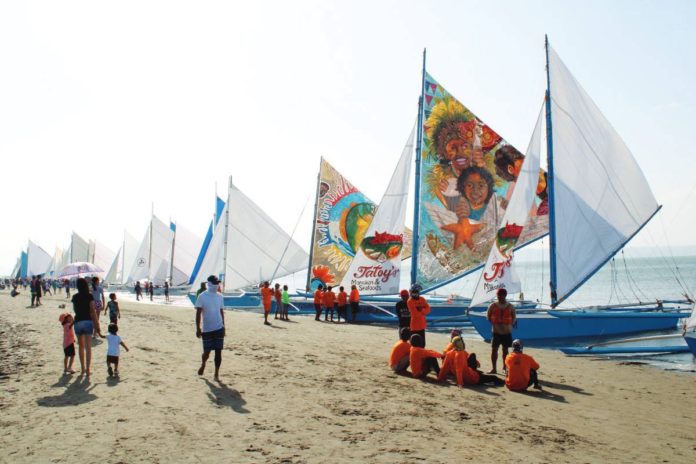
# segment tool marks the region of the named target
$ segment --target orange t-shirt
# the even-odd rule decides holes
[[[261,290],[262,299],[264,307],[268,306],[270,307],[272,296],[273,291],[268,287],[262,287]]]
[[[444,356],[445,355],[449,352],[453,350],[454,350],[454,344],[450,342],[451,343],[448,343],[443,351]]]
[[[438,381],[444,380],[450,373],[455,374],[458,385],[462,386],[466,384],[477,384],[479,380],[480,376],[478,372],[468,366],[468,362],[469,354],[465,351],[460,351],[452,350],[447,353],[438,377]]]
[[[322,291],[318,289],[314,292],[314,304],[321,304],[322,302]]]
[[[327,291],[326,293],[325,291],[323,298],[323,302],[325,306],[330,308],[334,306],[334,304],[336,296],[334,292],[332,291]]]
[[[356,289],[352,289],[350,293],[349,301],[352,302],[359,302],[359,291]]]
[[[426,330],[427,325],[425,316],[430,313],[430,307],[425,298],[421,296],[416,300],[410,297],[407,303],[407,307],[411,316],[410,325],[410,330],[415,331]]]
[[[390,354],[389,365],[391,367],[395,366],[404,356],[409,356],[411,348],[411,344],[403,340],[399,340],[393,347]]]
[[[424,360],[428,358],[440,358],[441,354],[437,352],[423,348],[415,347],[411,347],[410,354],[410,365],[412,376],[416,378],[420,377],[422,372],[422,365]]]
[[[540,365],[530,356],[523,353],[511,352],[505,359],[505,365],[507,369],[506,384],[509,390],[517,391],[524,390],[529,386],[530,374],[530,369],[539,369]]]
[[[337,296],[338,305],[341,306],[345,306],[346,304],[347,299],[347,295],[345,291],[340,291]]]

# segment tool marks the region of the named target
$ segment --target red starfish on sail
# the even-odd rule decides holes
[[[471,251],[474,248],[473,235],[483,229],[484,225],[479,223],[473,225],[467,218],[463,218],[457,223],[444,225],[440,228],[445,231],[452,232],[454,235],[454,249],[457,249],[464,242]]]

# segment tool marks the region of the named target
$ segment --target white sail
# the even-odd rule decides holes
[[[104,282],[111,284],[116,284],[121,283],[117,280],[118,278],[119,269],[122,263],[122,246],[118,251],[111,264],[108,269],[106,276],[104,278]]]
[[[575,290],[627,242],[651,217],[658,209],[658,205],[642,172],[626,145],[590,98],[574,78],[553,49],[548,46],[549,61],[553,154],[552,200],[555,236],[556,292],[559,303]]]
[[[21,268],[21,257],[17,259],[15,266],[14,266],[11,274],[10,275],[11,278],[16,278],[20,272]]]
[[[92,240],[89,240],[88,249],[88,262],[89,262],[94,264],[94,259],[96,247],[96,242]]]
[[[401,260],[404,238],[404,224],[408,199],[410,169],[414,144],[415,126],[408,138],[386,191],[369,226],[343,279],[342,284],[346,289],[355,284],[362,295],[381,295],[398,293],[401,269]]]
[[[163,261],[168,261],[171,253],[171,249],[173,233],[169,227],[163,222],[153,215],[150,224],[140,245],[130,272],[127,281],[132,282],[145,279],[153,281],[156,284],[163,284],[166,277],[167,273],[162,274],[161,270]]]
[[[92,243],[94,243],[94,251],[92,256],[93,260],[92,262],[96,265],[102,269],[108,269],[114,260],[115,254],[113,251],[98,241],[96,240]]]
[[[223,263],[224,241],[227,213],[227,204],[220,215],[220,219],[214,229],[212,238],[197,274],[192,284],[190,292],[195,293],[200,287],[201,283],[205,283],[210,274],[222,279],[223,271]]]
[[[41,275],[45,274],[51,263],[51,257],[47,252],[30,240],[29,239],[27,250],[28,259],[27,260],[27,275],[30,276]]]
[[[62,268],[61,264],[64,251],[60,247],[56,246],[55,251],[48,269],[46,273],[47,277],[54,277],[59,273]]]
[[[137,239],[131,235],[126,231],[124,231],[124,240],[122,254],[122,263],[116,277],[118,283],[125,284],[128,279],[128,274],[133,267],[140,245]]]
[[[492,245],[490,253],[481,274],[473,296],[470,303],[470,308],[492,300],[495,296],[499,288],[505,288],[508,293],[520,292],[521,288],[521,283],[515,270],[513,261],[514,257],[514,249],[529,217],[529,213],[534,201],[539,180],[542,134],[544,115],[543,108],[540,112],[512,195]]]
[[[149,225],[139,246],[132,263],[131,268],[128,274],[127,281],[129,283],[135,282],[140,280],[147,279],[149,275],[150,242],[150,234],[151,225]]]
[[[71,242],[69,263],[66,263],[66,265],[73,262],[91,262],[90,257],[90,246],[88,242],[77,234],[73,232]]]
[[[179,224],[176,224],[174,239],[173,254],[173,265],[171,269],[170,283],[174,286],[182,285],[187,283],[192,272],[199,252],[202,245],[203,240]]]
[[[686,331],[696,329],[696,304],[693,305],[690,317],[686,320],[684,327],[685,332]]]
[[[224,290],[230,291],[257,284],[261,281],[288,275],[306,268],[309,256],[296,242],[261,209],[231,183],[228,194],[227,232],[224,280]]]

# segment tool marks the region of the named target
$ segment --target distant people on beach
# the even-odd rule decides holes
[[[120,310],[116,294],[111,292],[109,295],[109,301],[107,305],[109,316],[110,323],[117,323],[118,319],[120,319]]]
[[[169,293],[170,285],[169,287],[169,282],[165,280],[164,284],[164,288],[165,302],[169,303],[170,302]]]
[[[139,281],[137,281],[134,288],[136,295],[136,301],[139,301],[142,297],[142,289],[141,285]]]
[[[200,288],[198,289],[196,293],[196,297],[198,297],[202,292],[206,291],[207,287],[206,286],[206,282],[201,282]]]
[[[507,369],[505,383],[508,389],[512,391],[524,391],[530,386],[538,390],[542,390],[538,377],[537,371],[540,367],[539,363],[535,361],[533,357],[523,353],[523,345],[521,340],[517,339],[512,342],[513,352],[505,358],[505,365]]]
[[[150,301],[153,301],[154,293],[154,286],[153,282],[150,281],[148,285],[148,290]]]
[[[399,334],[400,338],[392,348],[391,352],[390,352],[389,367],[396,373],[402,374],[406,372],[410,364],[410,354],[411,346],[409,342],[410,332],[408,327],[400,327]]]
[[[97,276],[93,276],[91,280],[92,286],[91,292],[93,296],[94,300],[95,310],[98,318],[101,316],[102,312],[106,312],[106,305],[103,288],[100,284],[100,280]],[[97,338],[96,327],[93,334],[93,338]]]
[[[119,376],[119,369],[120,347],[122,346],[128,353],[129,349],[118,334],[118,325],[115,323],[110,323],[108,327],[107,342],[107,355],[106,359],[107,369],[109,377]]]
[[[70,283],[68,279],[65,279],[63,283],[66,295],[66,298],[70,298]]]
[[[351,309],[352,317],[352,322],[355,322],[358,314],[359,310],[360,295],[356,285],[351,285],[351,290],[349,298],[349,301]]]
[[[63,372],[65,375],[75,373],[72,367],[74,361],[75,353],[74,342],[75,344],[74,323],[73,316],[68,313],[62,313],[58,318],[63,330],[63,338],[64,366],[64,370]]]
[[[347,293],[345,291],[343,286],[339,286],[339,292],[337,295],[337,304],[336,302],[337,310],[337,317],[339,323],[343,315],[344,323],[348,321],[346,306],[348,297]]]
[[[313,300],[315,311],[315,320],[319,322],[321,315],[322,311],[323,299],[323,287],[321,283],[315,291],[313,296]]]
[[[491,359],[492,369],[488,372],[491,374],[496,374],[497,370],[498,348],[502,345],[503,363],[505,367],[505,358],[508,356],[509,348],[512,344],[512,332],[516,317],[515,309],[513,305],[506,301],[507,290],[501,287],[497,292],[497,301],[492,303],[489,307],[487,313],[487,317],[492,326],[491,353]]]
[[[207,278],[207,290],[199,295],[195,304],[196,312],[196,337],[202,339],[203,351],[201,359],[201,365],[198,371],[198,375],[203,375],[207,361],[211,351],[215,351],[214,363],[215,365],[215,372],[214,379],[219,382],[219,371],[222,360],[222,352],[224,345],[225,330],[224,313],[223,309],[224,305],[224,300],[222,295],[218,291],[219,280],[213,274]]]
[[[281,296],[282,306],[282,310],[281,319],[289,322],[289,313],[290,299],[288,291],[288,286],[284,284],[283,289]]]
[[[268,319],[271,309],[272,299],[273,293],[270,288],[270,284],[267,280],[260,285],[260,290],[264,312],[264,325],[270,325]]]
[[[323,295],[323,303],[325,310],[324,317],[324,321],[329,321],[329,313],[330,315],[330,321],[333,322],[334,310],[336,300],[336,296],[334,292],[332,286],[328,286],[326,290]]]
[[[95,309],[94,298],[90,291],[88,281],[84,278],[77,279],[77,292],[72,298],[73,309],[75,314],[74,321],[74,330],[78,340],[79,350],[79,358],[81,366],[81,375],[85,374],[89,377],[90,373],[92,342],[92,335],[95,328],[98,335],[103,338],[100,328],[98,316]]]
[[[437,360],[442,357],[441,353],[431,350],[425,349],[425,345],[423,337],[417,333],[413,333],[410,338],[411,349],[409,355],[409,360],[411,371],[413,377],[423,379],[432,371],[436,374],[440,374],[440,367]]]
[[[425,331],[427,327],[426,316],[431,310],[427,300],[422,296],[419,295],[423,287],[416,283],[411,286],[409,299],[407,305],[410,315],[410,328],[411,334],[417,334],[421,337],[424,348],[426,341]]]
[[[280,314],[282,314],[282,294],[280,284],[276,283],[274,287],[273,293],[274,299],[275,304],[274,319],[278,319]]]

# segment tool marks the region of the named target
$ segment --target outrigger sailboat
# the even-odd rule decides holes
[[[519,311],[513,335],[526,341],[611,336],[676,328],[678,320],[687,316],[684,306],[688,301],[662,301],[647,306],[631,305],[624,307],[562,310],[556,307],[579,288],[634,237],[660,209],[643,174],[628,148],[590,98],[580,86],[546,40],[547,88],[545,99],[546,145],[548,164],[548,201],[550,246],[551,310]],[[472,310],[469,314],[471,322],[485,340],[491,337],[491,327],[484,312]],[[541,114],[532,139],[540,140]]]

